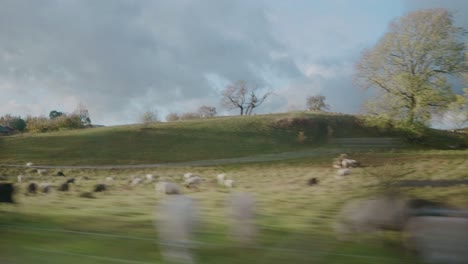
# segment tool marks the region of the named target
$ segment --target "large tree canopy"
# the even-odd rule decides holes
[[[444,9],[428,9],[414,12],[393,21],[390,25],[389,30],[373,48],[364,51],[360,60],[356,65],[355,79],[361,87],[373,89],[375,97],[369,102],[370,110],[377,114],[384,112],[394,118],[403,119],[410,123],[419,122],[427,122],[434,111],[444,108],[454,99],[451,87],[447,79],[449,75],[457,74],[466,70],[464,56],[465,46],[463,42],[464,29],[454,26],[451,14]]]

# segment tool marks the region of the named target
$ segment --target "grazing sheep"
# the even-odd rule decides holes
[[[95,192],[102,192],[107,190],[107,186],[104,184],[97,184],[96,186],[95,184],[94,191]]]
[[[202,178],[198,176],[193,176],[185,180],[185,186],[188,188],[197,187],[200,183],[201,185],[202,179]]]
[[[310,186],[318,184],[318,182],[317,178],[312,178],[308,180],[308,185]]]
[[[217,178],[217,181],[219,185],[224,185],[224,179],[226,175],[225,173],[220,173],[222,174],[218,174],[216,178]]]
[[[66,192],[69,191],[69,183],[64,183],[60,185],[59,190],[60,191]]]
[[[61,171],[59,171],[55,174],[58,176],[65,176],[63,172]]]
[[[66,182],[67,183],[75,183],[75,178],[68,178]]]
[[[350,175],[351,173],[351,169],[345,168],[341,169],[340,168],[337,172],[337,176],[343,176]]]
[[[252,195],[248,193],[235,193],[228,198],[228,205],[229,210],[228,217],[231,221],[230,225],[231,229],[232,238],[236,241],[242,244],[250,244],[254,243],[255,238],[257,234],[257,228],[255,224],[254,199]]]
[[[42,176],[47,174],[47,170],[45,169],[37,169],[37,173],[41,176]]]
[[[194,174],[190,172],[189,173],[185,173],[183,176],[184,181],[185,180],[190,178],[194,176]]]
[[[38,187],[36,183],[30,183],[27,188],[27,193],[32,194],[36,194]]]
[[[158,230],[159,236],[158,236],[161,242],[161,252],[163,257],[169,262],[189,264],[195,263],[194,256],[190,249],[192,241],[191,241],[197,222],[196,205],[192,198],[182,195],[168,197],[162,201],[160,205],[156,209],[156,214],[159,218],[155,222],[156,229]]]
[[[31,162],[27,162],[25,166],[28,167],[34,166],[33,165],[33,163]]]
[[[25,176],[21,175],[18,175],[17,178],[17,182],[20,183],[23,181],[23,177]]]
[[[145,177],[146,177],[146,181],[148,182],[152,182],[154,179],[154,175],[152,174],[146,174]]]
[[[160,194],[180,194],[180,189],[178,185],[174,183],[170,182],[159,182],[157,183],[156,184],[156,192]]]
[[[361,164],[358,161],[350,159],[343,159],[341,162],[342,168],[354,168],[359,166]]]
[[[132,179],[130,184],[132,188],[133,187],[134,187],[138,185],[144,181],[140,178],[136,177]]]
[[[0,203],[14,203],[13,197],[14,191],[14,187],[12,183],[0,183]]]
[[[114,178],[110,176],[108,178],[107,176],[105,180],[109,182],[115,181],[114,180]]]
[[[335,168],[340,169],[341,167],[341,160],[338,158],[334,158],[336,159],[333,159],[332,167]]]
[[[224,186],[228,188],[232,188],[234,184],[234,181],[232,179],[228,179],[224,181]]]
[[[39,186],[39,187],[41,191],[41,192],[46,194],[50,192],[52,187],[50,184],[46,183],[41,183]]]

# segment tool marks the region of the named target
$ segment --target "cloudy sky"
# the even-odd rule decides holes
[[[179,0],[175,1],[141,0],[0,0],[0,114],[27,115],[47,115],[52,110],[72,112],[80,102],[87,106],[93,123],[108,125],[136,123],[143,112],[156,109],[161,120],[170,112],[192,112],[202,105],[215,106],[222,115],[238,114],[222,108],[220,102],[220,91],[228,84],[241,79],[276,93],[256,112],[265,113],[304,109],[306,96],[324,94],[334,112],[359,113],[362,94],[352,83],[353,66],[364,48],[372,47],[385,32],[390,21],[410,11],[423,8],[445,7],[454,12],[458,24],[468,29],[468,0],[325,0],[321,1],[299,0],[292,1],[270,0]]]

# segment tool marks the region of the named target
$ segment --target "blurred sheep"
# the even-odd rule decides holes
[[[257,228],[255,224],[254,198],[251,194],[247,193],[237,192],[228,197],[228,217],[231,221],[230,225],[232,238],[236,241],[242,244],[250,244],[254,243],[257,232]]]
[[[96,186],[95,184],[94,191],[95,192],[103,192],[107,190],[107,185],[103,184],[97,184]]]
[[[66,182],[62,184],[59,186],[59,191],[65,192],[69,191],[69,183]]]
[[[228,180],[224,180],[224,186],[231,189],[232,187],[233,189],[234,184],[234,180],[230,179],[226,179]]]
[[[186,180],[192,177],[193,175],[194,177],[193,173],[189,172],[190,173],[185,173],[183,176],[183,180]]]
[[[318,184],[318,182],[317,178],[313,177],[315,178],[310,178],[307,183],[308,183],[309,187],[310,186]]]
[[[40,191],[45,194],[51,193],[50,192],[52,188],[52,186],[48,183],[41,183],[39,186]]]
[[[56,176],[60,176],[64,177],[65,175],[62,171],[58,171],[56,174]]]
[[[187,188],[191,188],[194,187],[198,188],[198,187],[202,182],[202,178],[198,176],[193,176],[187,179],[186,179],[184,183]]]
[[[135,178],[132,178],[130,183],[131,187],[134,187],[142,183],[143,181],[144,180],[138,177],[133,177]]]
[[[146,174],[145,177],[147,182],[152,182],[154,179],[154,175],[152,174]]]
[[[108,177],[107,177],[104,179],[108,182],[110,182],[114,181],[114,178],[110,176]]]
[[[224,173],[220,173],[222,174],[218,174],[216,177],[218,185],[223,186],[224,184],[225,176],[227,175]]]
[[[17,182],[20,183],[23,181],[24,176],[22,175],[18,175],[17,178]]]
[[[388,230],[399,231],[403,230],[412,210],[409,205],[408,199],[395,195],[386,195],[372,198],[353,201],[346,204],[342,209],[338,221],[335,226],[335,229],[341,238],[354,234],[372,233],[382,230]]]
[[[180,190],[179,186],[175,183],[169,182],[157,182],[155,186],[156,192],[159,194],[180,194]]]
[[[66,182],[67,183],[75,183],[75,178],[68,178]]]
[[[159,218],[155,221],[155,225],[158,232],[161,243],[161,252],[163,257],[169,262],[189,264],[195,263],[194,257],[190,248],[192,245],[192,237],[195,230],[197,219],[196,213],[197,209],[196,205],[192,198],[182,195],[178,195],[168,197],[162,201],[160,205],[156,209],[156,214]]]
[[[41,176],[42,176],[47,174],[47,170],[45,169],[37,169],[37,173]]]
[[[33,163],[31,162],[27,162],[25,166],[28,167],[34,166],[33,165]]]
[[[350,175],[351,173],[351,169],[347,168],[342,168],[344,169],[339,169],[337,172],[337,176],[343,176]]]
[[[36,194],[38,187],[36,183],[30,183],[29,185],[28,183],[27,192],[27,193],[32,194]]]

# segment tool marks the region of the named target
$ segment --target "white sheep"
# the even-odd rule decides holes
[[[341,164],[343,168],[358,167],[359,164],[358,161],[351,159],[343,159],[341,162]]]
[[[190,249],[192,238],[197,221],[196,205],[192,198],[182,195],[168,197],[162,201],[155,211],[157,218],[155,224],[158,231],[161,243],[160,247],[162,255],[168,262],[193,264],[195,262],[193,254]]]
[[[229,179],[225,180],[223,184],[224,184],[224,186],[228,188],[232,188],[234,184],[234,181],[232,179]]]
[[[110,182],[114,181],[114,177],[110,176],[109,176],[104,179],[108,182]]]
[[[337,176],[343,176],[350,175],[351,173],[351,169],[347,168],[342,168],[344,169],[339,169],[337,172]]]
[[[193,175],[194,177],[193,173],[189,172],[190,173],[186,173],[183,175],[183,179],[186,180],[192,177]]]
[[[40,189],[42,193],[49,193],[52,187],[49,183],[43,183],[39,184],[39,189]]]
[[[133,187],[137,186],[138,185],[144,181],[142,179],[138,177],[134,177],[131,181],[130,185]]]
[[[219,185],[224,185],[224,179],[226,175],[225,173],[220,173],[222,174],[218,174],[216,178]]]
[[[147,182],[152,182],[154,179],[154,175],[152,174],[147,174],[145,175]]]
[[[47,170],[45,169],[37,169],[37,173],[41,176],[45,175],[46,173],[47,175]]]
[[[255,224],[255,218],[254,199],[252,195],[248,193],[241,193],[237,192],[228,197],[229,210],[228,211],[228,220],[230,218],[231,232],[233,239],[240,243],[245,244],[249,244],[253,243],[257,234],[257,228]]]
[[[28,167],[34,166],[33,165],[33,163],[31,162],[27,162],[25,166]]]
[[[178,185],[174,183],[170,182],[157,182],[155,186],[156,192],[159,194],[180,194],[180,189]]]
[[[18,175],[17,178],[17,182],[20,183],[23,181],[23,177],[25,176],[21,175]]]
[[[193,176],[191,177],[187,179],[186,179],[184,183],[185,183],[186,187],[190,188],[196,186],[197,186],[202,183],[202,178],[198,176]]]

